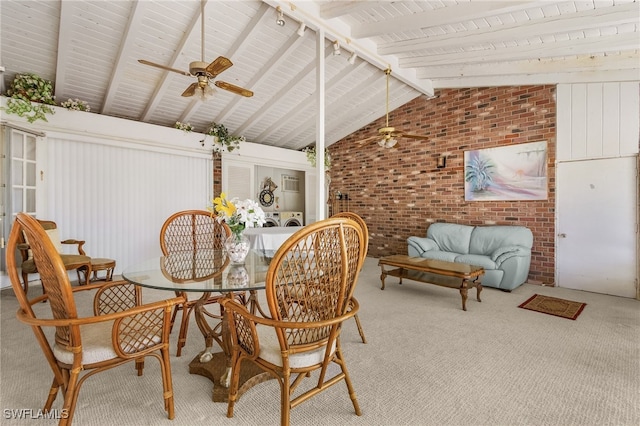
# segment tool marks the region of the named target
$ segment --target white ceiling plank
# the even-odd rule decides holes
[[[255,75],[254,78],[247,83],[247,88],[255,91],[263,82],[268,81],[269,74],[273,71],[274,67],[276,66],[291,55],[295,53],[296,49],[304,42],[304,37],[300,37],[296,35],[296,36],[290,38],[269,61],[269,62],[264,65],[260,72]],[[214,121],[218,123],[222,122],[240,106],[242,98],[237,97],[223,109]]]
[[[538,7],[545,2],[514,1],[482,1],[459,4],[454,6],[443,7],[429,11],[407,15],[402,17],[388,19],[381,22],[355,25],[352,29],[352,37],[357,38],[367,38],[400,31],[404,32],[474,20],[489,16],[509,13],[527,7]]]
[[[285,146],[290,148],[299,147],[301,148],[315,141],[303,140],[302,141],[301,134],[307,131],[310,126],[313,126],[315,118],[313,114],[307,114],[305,119],[298,124],[297,128],[288,133],[284,138],[293,142]],[[374,86],[377,81],[381,79],[382,76],[374,74],[366,80],[362,82],[350,90],[347,98],[354,96],[353,93]],[[341,102],[340,100],[335,100],[326,108],[330,109],[334,108],[335,104]],[[333,84],[338,83],[335,80]]]
[[[286,116],[291,120],[301,121],[296,117],[312,107],[315,101],[312,97],[307,97],[299,103],[295,105],[287,112]],[[354,70],[349,70],[344,74],[344,70],[329,81],[326,85],[326,90],[329,91],[344,77],[348,76],[352,72],[357,72],[367,65],[363,61],[352,69]],[[279,120],[270,126],[258,136],[258,140],[262,140],[267,139],[285,125],[285,120]]]
[[[304,22],[309,26],[316,29],[321,27],[325,30],[326,38],[331,42],[338,40],[347,45],[350,50],[354,51],[363,59],[383,70],[390,68],[395,71],[395,77],[419,91],[429,96],[433,96],[433,87],[429,81],[416,79],[414,70],[401,69],[395,56],[389,56],[383,57],[377,54],[377,46],[373,41],[366,39],[355,40],[350,26],[338,19],[328,21],[320,17],[318,5],[310,1],[287,2],[276,0],[262,0],[274,7],[280,6],[284,12],[297,21]]]
[[[418,75],[425,78],[436,79],[448,79],[454,77],[463,77],[467,78],[491,76],[496,74],[496,69],[502,75],[529,75],[533,73],[542,73],[547,74],[568,72],[573,73],[587,71],[626,70],[638,69],[640,65],[640,55],[637,51],[619,55],[597,56],[584,56],[559,60],[555,59],[541,59],[537,61],[528,60],[513,62],[504,62],[485,64],[462,65],[419,68]]]
[[[102,114],[110,114],[113,101],[116,95],[117,90],[125,76],[125,64],[130,56],[135,39],[135,34],[138,34],[141,29],[147,2],[136,1],[132,5],[130,17],[124,34],[122,38],[122,44],[116,57],[102,105]]]
[[[74,36],[72,30],[73,29],[74,13],[76,6],[76,2],[61,2],[58,39],[58,52],[56,60],[56,80],[54,88],[54,94],[57,99],[62,99],[61,89],[66,86],[66,70],[71,66],[70,61],[70,51],[73,47],[72,41]]]
[[[179,59],[184,53],[186,46],[192,44],[200,34],[200,29],[201,9],[198,8],[191,20],[182,38],[176,47],[175,51],[167,67],[176,68]],[[174,77],[169,71],[165,71],[160,81],[156,87],[153,94],[141,116],[141,121],[147,121],[149,120],[169,89],[170,80]],[[206,6],[206,0],[204,0]]]
[[[260,23],[267,19],[267,12],[271,9],[265,4],[261,4],[258,13],[254,15],[249,24],[244,29],[240,35],[226,52],[226,56],[233,61],[234,56],[240,55],[244,46],[246,45],[252,32],[259,27]],[[183,119],[188,122],[192,115],[196,113],[199,107],[204,105],[207,103],[200,102],[196,103],[191,103],[189,106],[189,112],[183,115]],[[242,134],[242,130],[236,130],[236,133]],[[235,101],[241,100],[240,98]],[[215,121],[218,123],[221,121]]]
[[[324,19],[328,20],[349,14],[356,13],[370,8],[372,1],[355,1],[332,1],[325,3],[320,6],[320,11],[319,15]]]
[[[423,56],[401,59],[400,67],[418,67],[434,65],[446,65],[470,63],[479,63],[521,60],[536,58],[548,58],[575,55],[583,55],[596,54],[610,50],[626,51],[638,48],[638,33],[631,33],[560,41],[553,43],[542,43],[526,46],[515,46],[491,50],[485,49],[479,54],[473,51]]]
[[[570,16],[564,15],[521,23],[515,23],[498,27],[492,27],[420,38],[380,44],[377,52],[382,55],[399,54],[428,49],[454,49],[472,44],[477,45],[484,43],[496,43],[516,39],[522,39],[532,36],[542,36],[548,34],[564,33],[592,28],[597,28],[637,22],[640,3],[631,3],[624,5],[607,8],[593,9],[575,13]]]
[[[523,80],[523,76],[517,75],[508,76],[498,75],[483,77],[458,78],[450,79],[433,79],[436,89],[447,88],[495,87],[502,86],[535,85],[557,84],[566,83],[613,82],[635,82],[640,81],[640,70],[599,71],[574,73],[533,74],[527,75]]]
[[[259,120],[263,116],[270,111],[274,103],[287,94],[285,93],[292,91],[297,85],[311,74],[313,73],[316,67],[315,62],[311,62],[300,72],[294,78],[290,80],[288,84],[282,88],[272,96],[271,100],[264,105],[257,111],[243,124],[236,130],[236,134],[241,134],[254,122]],[[329,50],[326,50],[325,57],[330,55]]]

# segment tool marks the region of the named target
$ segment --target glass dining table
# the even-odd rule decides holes
[[[194,307],[195,320],[205,340],[205,349],[190,364],[190,373],[204,375],[225,389],[217,389],[215,385],[213,399],[218,402],[226,401],[227,391],[231,376],[231,346],[228,325],[224,317],[221,306],[219,315],[207,309],[208,303],[211,293],[223,293],[226,298],[235,298],[245,304],[252,313],[258,312],[265,316],[258,302],[257,292],[264,289],[266,276],[274,251],[251,250],[243,265],[232,265],[222,250],[197,250],[179,252],[149,259],[127,267],[122,273],[124,279],[138,286],[176,292],[196,292],[201,294]],[[246,375],[244,365],[241,377],[245,375],[252,385],[261,381],[251,376],[250,368]],[[221,348],[223,352],[213,352],[213,344],[214,339]]]

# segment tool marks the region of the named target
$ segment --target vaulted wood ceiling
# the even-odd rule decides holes
[[[207,64],[219,56],[230,58],[234,65],[215,78],[254,91],[254,97],[243,97],[221,89],[207,102],[180,96],[195,78],[138,63],[140,58],[187,72],[191,61],[201,60],[201,4],[199,0],[161,1],[44,1],[4,0],[0,2],[1,28],[1,60],[4,92],[17,72],[33,72],[54,82],[57,102],[76,97],[89,103],[93,112],[167,126],[179,121],[192,123],[198,131],[204,131],[212,121],[225,124],[233,134],[245,136],[251,142],[295,149],[315,143],[317,108],[317,74],[316,33],[324,34],[323,48],[325,95],[325,144],[329,145],[385,115],[386,90],[384,69],[391,66],[390,109],[394,109],[419,96],[431,96],[440,88],[606,81],[640,81],[640,3],[626,0],[538,1],[415,0],[411,1],[207,1],[204,10],[205,45],[204,60]],[[277,26],[278,6],[286,25]],[[333,55],[336,40],[342,54]],[[352,52],[357,56],[352,64],[348,59]]]

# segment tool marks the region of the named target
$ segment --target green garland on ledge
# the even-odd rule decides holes
[[[307,147],[302,150],[306,155],[307,159],[312,166],[312,167],[316,167],[316,146]],[[331,157],[328,149],[325,148],[324,157],[325,171],[329,171],[331,167]]]
[[[8,113],[15,114],[21,117],[26,117],[30,124],[39,119],[47,121],[46,114],[53,114],[56,112],[49,105],[56,105],[53,93],[53,86],[51,81],[44,79],[33,73],[16,74],[16,75],[7,93],[8,99],[6,108],[2,108]]]

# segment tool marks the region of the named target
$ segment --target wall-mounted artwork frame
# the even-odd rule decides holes
[[[528,143],[476,150],[464,151],[465,201],[496,201],[519,200],[546,200],[548,196],[547,173],[547,141],[541,141]]]

